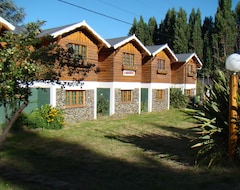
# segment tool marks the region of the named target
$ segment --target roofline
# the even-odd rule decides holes
[[[192,53],[188,58],[186,61],[187,62],[194,56],[195,56],[197,60],[200,64],[201,67],[199,68],[201,68],[203,64],[202,63],[200,59],[198,57],[196,53]]]
[[[0,17],[0,22],[7,26],[9,29],[10,30],[15,30],[15,26],[11,24],[11,23],[4,19],[5,18]]]
[[[151,53],[142,43],[136,36],[134,33],[132,36],[130,36],[127,38],[114,45],[113,44],[114,49],[116,49],[121,46],[127,43],[128,42],[130,42],[132,40],[136,40],[139,45],[150,55],[151,55]]]
[[[56,37],[65,33],[73,30],[80,27],[84,26],[88,28],[93,34],[105,44],[107,44],[105,45],[109,48],[112,46],[104,39],[92,28],[87,24],[85,20],[83,20],[83,21],[72,25],[58,31],[51,34],[55,39]]]
[[[153,56],[157,55],[159,52],[166,48],[168,49],[171,54],[175,59],[177,62],[178,60],[178,59],[173,52],[169,47],[167,43],[165,44],[161,47],[152,53]]]

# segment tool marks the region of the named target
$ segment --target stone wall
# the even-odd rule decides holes
[[[57,97],[56,106],[64,110],[65,116],[65,121],[68,122],[75,122],[83,120],[90,120],[94,119],[94,90],[86,90],[85,93],[85,105],[84,107],[70,108],[65,108],[65,90],[63,89],[57,89]]]
[[[164,99],[160,101],[161,100],[156,100],[156,89],[153,89],[152,92],[153,97],[152,98],[152,111],[158,111],[167,110],[168,108],[168,89],[164,89]]]
[[[139,111],[139,89],[137,88],[133,90],[133,99],[132,103],[122,103],[121,98],[121,89],[115,89],[115,115],[119,116],[124,115],[131,113],[138,113]]]

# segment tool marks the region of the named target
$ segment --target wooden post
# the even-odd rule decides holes
[[[236,73],[235,73],[231,75],[230,80],[230,84],[229,103],[229,138],[228,151],[230,159],[233,159],[235,155],[236,151],[238,135],[237,137],[237,125],[236,123],[238,119],[238,81],[238,77]]]

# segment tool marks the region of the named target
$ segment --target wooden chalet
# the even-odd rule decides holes
[[[51,29],[45,30],[38,36],[42,38],[49,35],[53,37],[54,41],[62,47],[67,50],[71,49],[72,53],[72,56],[81,56],[82,61],[83,71],[88,63],[95,65],[95,67],[87,73],[83,73],[84,76],[82,76],[80,71],[77,75],[76,73],[69,77],[68,68],[63,69],[60,80],[65,88],[61,88],[61,86],[55,85],[50,87],[51,89],[50,95],[51,93],[50,103],[54,106],[64,109],[67,121],[76,121],[86,119],[96,119],[97,110],[96,112],[97,104],[96,91],[97,87],[98,75],[96,70],[98,67],[98,55],[102,48],[110,48],[110,45],[98,34],[84,21],[79,23],[68,25]]]
[[[142,61],[145,57],[150,56],[150,52],[148,50],[134,34],[132,36],[116,38],[111,39],[107,39],[107,41],[111,46],[111,48],[105,49],[102,50],[99,55],[99,67],[100,71],[98,75],[98,80],[100,83],[99,89],[102,92],[107,90],[110,95],[104,95],[109,97],[110,105],[109,115],[115,114],[120,115],[128,113],[141,113],[141,92],[142,70]]]
[[[152,55],[143,60],[142,71],[142,103],[145,107],[147,103],[147,111],[157,111],[169,109],[170,97],[171,72],[171,63],[177,61],[177,58],[167,44],[162,45],[146,46]],[[146,111],[146,106],[145,108]]]
[[[167,44],[152,46],[144,46],[140,40],[135,35],[105,40],[84,21],[50,29],[42,31],[39,35],[45,45],[49,43],[56,43],[66,50],[70,51],[72,56],[81,56],[83,69],[90,63],[94,65],[93,69],[88,72],[87,75],[82,76],[81,72],[68,76],[69,67],[64,67],[61,71],[61,75],[60,82],[65,85],[63,89],[61,85],[36,82],[32,89],[33,97],[30,98],[30,102],[36,102],[30,104],[26,110],[29,111],[44,104],[49,104],[64,109],[66,121],[73,121],[97,119],[98,113],[98,103],[100,105],[103,97],[108,104],[107,115],[121,115],[131,113],[136,113],[158,111],[169,109],[170,99],[170,88],[181,88],[183,92],[191,96],[196,95],[196,82],[197,70],[203,65],[195,53],[178,54],[174,54]],[[21,31],[0,17],[0,29],[1,33],[7,30]],[[50,41],[47,40],[46,36],[52,36]]]
[[[172,62],[171,65],[171,72],[172,70],[171,77],[171,87],[174,88],[181,88],[183,93],[184,93],[189,96],[192,97],[196,95],[197,72],[197,69],[201,69],[202,65],[202,63],[196,54],[197,53],[186,53],[182,54],[175,54],[178,60],[179,61]]]

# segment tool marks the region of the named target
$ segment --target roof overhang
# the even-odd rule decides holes
[[[114,45],[113,46],[114,49],[116,49],[124,45],[125,44],[130,42],[131,41],[136,41],[143,50],[149,55],[151,55],[150,51],[145,47],[142,43],[135,35],[134,33],[132,36],[130,36],[127,38],[119,42]]]
[[[0,22],[6,30],[12,30],[10,31],[15,30],[15,26],[10,23],[4,19],[5,18],[0,17]]]
[[[186,60],[187,63],[190,59],[194,57],[197,61],[199,63],[196,65],[199,65],[198,69],[201,69],[203,64],[202,63],[200,59],[198,57],[196,53],[192,53]]]
[[[178,59],[173,52],[169,47],[168,44],[165,44],[163,45],[159,48],[153,52],[152,51],[152,55],[153,57],[157,55],[157,54],[165,49],[166,49],[175,60],[176,61],[178,61]]]
[[[57,38],[57,37],[69,32],[70,32],[78,28],[85,27],[98,39],[101,41],[109,48],[112,46],[104,39],[93,29],[84,21],[81,22],[77,23],[66,27],[57,31],[54,32],[50,34],[53,38]]]

